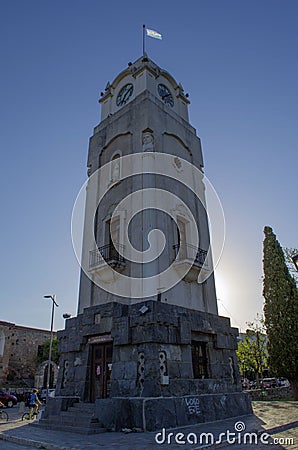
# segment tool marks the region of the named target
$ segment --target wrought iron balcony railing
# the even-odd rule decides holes
[[[190,244],[184,243],[182,243],[173,245],[174,253],[176,258],[180,249],[179,260],[192,259],[194,260],[194,264],[195,264],[201,267],[208,267],[208,265],[206,259],[207,255],[207,251],[200,248],[198,248]]]
[[[115,244],[116,248],[113,244],[108,244],[97,248],[99,250],[93,250],[89,252],[89,267],[90,269],[100,265],[104,260],[107,264],[111,265],[124,264],[126,259],[119,253],[117,249],[123,254],[124,246],[120,244]]]

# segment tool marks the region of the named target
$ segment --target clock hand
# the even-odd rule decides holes
[[[131,93],[131,89],[129,89],[125,94],[123,98],[123,102],[126,102],[128,99]]]

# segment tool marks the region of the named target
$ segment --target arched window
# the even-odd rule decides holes
[[[111,171],[111,183],[117,182],[120,179],[121,175],[121,164],[120,157],[121,157],[120,153],[116,153],[112,158]]]
[[[177,220],[178,234],[178,252],[180,249],[180,259],[186,259],[188,255],[187,254],[187,243],[188,245],[187,238],[187,223],[185,219],[181,217],[177,216]]]
[[[125,211],[118,211],[118,213],[111,217],[107,217],[107,219],[105,222],[104,233],[104,239],[105,245],[101,249],[101,253],[103,257],[106,261],[110,263],[114,261],[119,262],[124,262],[123,252],[124,250],[124,229]]]

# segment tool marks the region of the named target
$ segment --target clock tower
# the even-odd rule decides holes
[[[88,425],[93,431],[102,427],[117,430],[136,427],[149,431],[242,415],[251,412],[249,400],[242,392],[235,351],[237,347],[237,329],[231,328],[229,319],[218,315],[209,229],[210,213],[207,209],[205,195],[209,188],[203,172],[203,160],[200,140],[189,122],[188,111],[189,99],[181,84],[144,54],[119,74],[112,83],[108,83],[100,96],[101,120],[90,139],[88,157],[88,179],[81,195],[86,195],[85,219],[82,248],[78,316],[67,320],[65,329],[59,333],[60,349],[60,368],[56,398],[50,400],[41,423],[51,422],[61,410],[65,412],[60,422],[77,407],[83,410],[82,402],[87,403],[93,419]],[[74,242],[78,254],[82,247]]]
[[[101,105],[101,121],[90,140],[88,160],[88,171],[90,178],[87,193],[87,214],[91,221],[88,228],[85,223],[85,238],[83,246],[82,268],[78,312],[83,314],[84,308],[113,301],[130,304],[142,301],[146,298],[159,298],[162,302],[216,314],[217,308],[205,197],[206,184],[203,180],[203,159],[200,141],[188,118],[188,96],[183,89],[168,72],[160,68],[145,55],[118,75],[112,83],[108,83],[99,101]],[[160,247],[156,228],[162,233],[166,242],[162,252],[157,248],[155,254],[161,253],[153,262],[146,262],[150,237],[152,231],[150,251],[154,253],[153,246]],[[138,199],[132,193],[143,191],[142,204],[147,210],[136,214]],[[102,189],[102,202],[98,200],[97,185]],[[140,253],[133,258],[135,252],[129,252],[130,244]],[[159,275],[170,265],[172,270],[163,276]],[[93,232],[93,220],[95,229],[95,240],[89,237]],[[135,171],[138,166],[142,167],[142,173]],[[166,196],[164,191],[175,194]]]

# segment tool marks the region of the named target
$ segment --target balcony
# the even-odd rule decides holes
[[[184,243],[173,245],[173,249],[175,253],[176,260],[174,263],[174,267],[178,273],[185,281],[190,282],[197,281],[199,275],[201,271],[208,271],[207,255],[207,251],[196,247],[190,244]]]
[[[125,268],[126,264],[125,259],[117,250],[117,247],[122,254],[125,246],[118,244],[109,244],[99,247],[98,246],[98,250],[93,250],[89,252],[89,272],[95,276],[99,276],[100,280],[106,283],[110,283],[114,282],[118,278],[117,273],[119,273]]]

